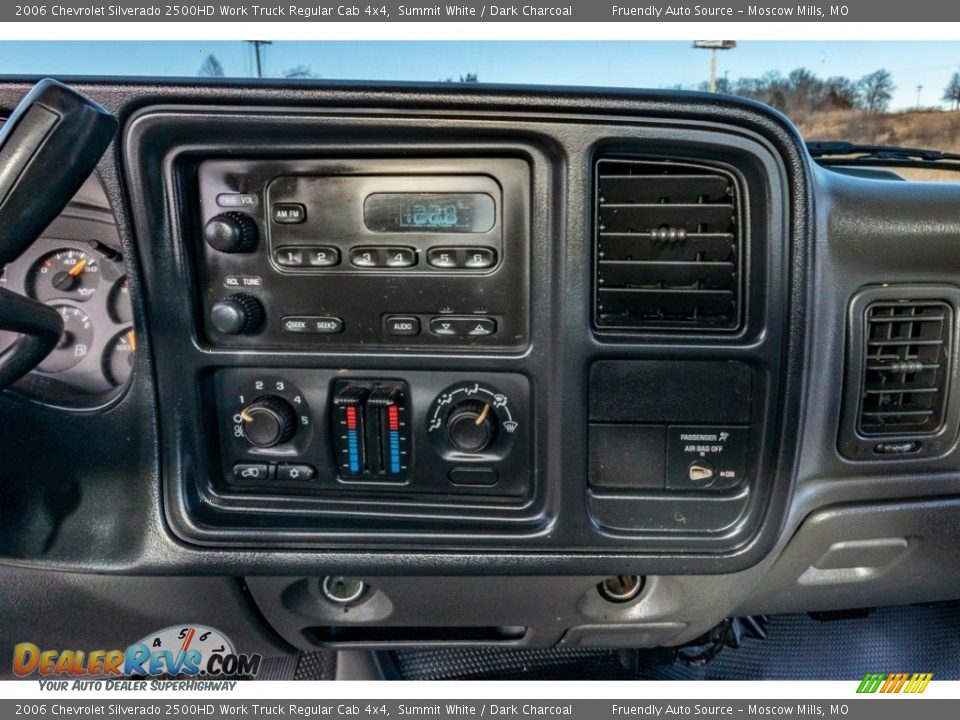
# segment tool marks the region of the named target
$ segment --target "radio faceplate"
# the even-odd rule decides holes
[[[201,336],[212,345],[243,348],[353,348],[428,349],[522,351],[529,342],[530,168],[525,160],[510,158],[409,159],[205,160],[197,166],[199,201],[195,247],[202,298]]]

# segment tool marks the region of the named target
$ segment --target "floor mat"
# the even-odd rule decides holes
[[[337,670],[337,652],[330,650],[303,653],[299,655],[293,680],[335,680]]]
[[[824,620],[804,615],[769,616],[766,639],[745,638],[740,648],[726,648],[705,666],[658,662],[649,655],[586,649],[526,650],[470,649],[402,650],[390,653],[400,678],[421,680],[472,679],[650,679],[749,680],[782,679],[807,680],[859,680],[868,672],[931,672],[935,679],[960,679],[960,601],[919,606],[903,606],[877,609],[866,616]]]

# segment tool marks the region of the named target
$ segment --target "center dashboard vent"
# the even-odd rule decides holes
[[[597,164],[596,176],[595,287],[595,324],[598,330],[647,331],[734,331],[739,329],[742,316],[743,225],[738,184],[732,174],[716,167],[679,161],[601,159]]]
[[[905,301],[901,302],[875,302],[866,307],[864,321],[864,367],[861,399],[857,427],[861,434],[874,436],[934,433],[940,428],[944,420],[950,361],[951,331],[953,324],[953,309],[948,303],[932,301]]]

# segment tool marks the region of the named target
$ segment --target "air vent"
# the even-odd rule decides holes
[[[717,168],[679,162],[627,160],[602,160],[597,165],[596,191],[597,213],[596,238],[596,291],[595,324],[601,330],[644,330],[731,331],[739,328],[741,315],[741,292],[742,224],[740,220],[737,184],[733,175]]]
[[[919,435],[935,433],[941,428],[945,417],[950,364],[951,333],[953,325],[953,307],[944,301],[905,301],[901,302],[874,302],[866,307],[864,319],[864,368],[857,429],[864,436]]]

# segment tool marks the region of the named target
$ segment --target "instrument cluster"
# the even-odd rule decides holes
[[[82,404],[109,396],[124,386],[131,376],[137,344],[133,327],[128,285],[114,219],[99,181],[92,177],[61,215],[20,258],[6,266],[0,276],[0,287],[33,298],[55,309],[63,317],[64,331],[58,344],[39,366],[18,384],[18,390],[37,399]],[[0,331],[0,351],[12,344],[17,337],[12,333]]]

